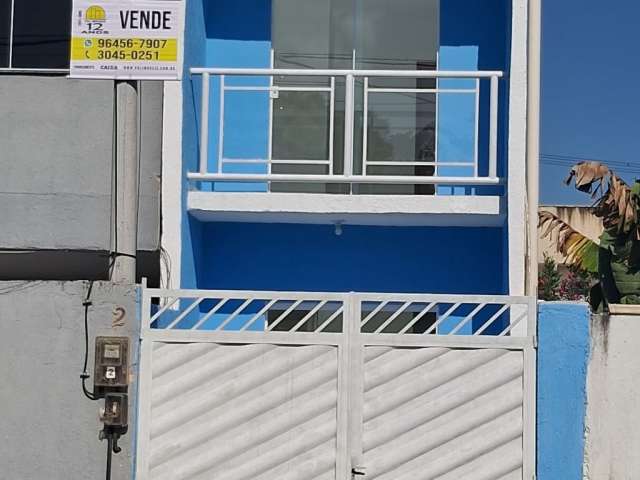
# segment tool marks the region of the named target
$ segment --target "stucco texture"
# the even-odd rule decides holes
[[[586,378],[590,344],[589,319],[589,309],[586,304],[576,303],[542,303],[539,308],[539,323],[538,327],[539,343],[538,353],[537,440],[537,470],[538,480],[578,480],[582,478],[584,447],[584,422],[586,406]],[[594,477],[600,479],[605,477]]]
[[[592,350],[588,373],[588,401],[586,425],[585,480],[635,480],[640,478],[640,416],[638,409],[640,398],[640,357],[638,353],[638,345],[640,341],[640,316],[629,316],[615,315],[611,316],[597,315],[592,317]]]
[[[82,80],[51,76],[0,76],[0,103],[3,112],[0,116],[0,222],[0,249],[59,249],[108,251],[111,247],[112,193],[114,102],[114,82],[107,80]],[[162,120],[162,85],[158,82],[142,82],[139,90],[141,99],[140,196],[138,223],[138,250],[157,250],[159,240],[159,217]]]
[[[105,478],[107,443],[98,441],[98,433],[101,428],[97,413],[104,402],[92,402],[83,396],[80,379],[84,350],[84,309],[82,304],[87,292],[87,282],[0,282],[0,377],[3,382],[0,392],[2,411],[0,418],[0,478],[10,480],[76,480]],[[137,368],[137,312],[136,287],[95,282],[91,297],[93,304],[89,310],[89,374],[93,371],[94,335],[125,335],[131,338],[130,357],[131,373]],[[132,463],[131,448],[133,436],[131,431],[121,439],[122,452],[114,456],[112,480],[131,479]],[[134,382],[130,387],[130,425],[135,425],[135,376],[130,376]],[[115,307],[122,307],[125,311],[121,326],[112,327]],[[91,390],[92,379],[87,383]]]

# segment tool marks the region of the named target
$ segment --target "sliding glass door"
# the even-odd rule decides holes
[[[275,68],[329,69],[422,70],[436,68],[439,32],[439,0],[272,0],[272,34],[273,64]],[[432,175],[434,171],[436,103],[435,93],[417,93],[417,88],[435,88],[435,80],[372,78],[366,87],[360,78],[356,83],[356,101],[354,137],[354,174],[383,175]],[[275,84],[288,89],[279,92],[273,102],[272,156],[274,173],[343,173],[345,90],[343,80],[309,76],[274,79]],[[357,193],[432,193],[433,187],[378,187],[362,185]],[[284,190],[337,192],[349,187],[336,185],[289,185],[272,188]]]

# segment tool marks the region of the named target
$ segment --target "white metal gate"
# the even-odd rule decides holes
[[[143,289],[137,460],[137,479],[296,480],[348,480],[363,472],[365,480],[443,479],[481,479],[531,480],[535,471],[535,301],[526,297],[393,294],[358,294],[170,290]]]

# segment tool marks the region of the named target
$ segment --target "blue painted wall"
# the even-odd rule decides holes
[[[303,290],[440,292],[455,293],[507,293],[508,271],[505,229],[403,228],[347,227],[343,237],[335,237],[332,227],[265,225],[202,224],[185,214],[183,224],[182,287]],[[271,4],[263,0],[190,0],[188,4],[185,70],[194,65],[237,67],[265,67],[269,65]],[[465,0],[442,0],[441,39],[443,59],[448,68],[507,69],[508,28],[511,8],[509,0],[479,0],[470,4]],[[266,124],[268,101],[266,94],[254,94],[256,98],[242,100],[227,96],[228,112],[225,122],[244,126],[225,138],[225,156],[257,157],[266,149]],[[198,115],[200,96],[199,77],[190,78],[186,73],[184,83],[183,168],[184,172],[197,169],[198,149]],[[209,166],[212,170],[217,166],[219,101],[216,81],[212,81],[209,143],[210,155]],[[450,127],[462,120],[469,131],[468,104],[453,106],[449,116]],[[264,190],[264,185],[216,185],[216,190]],[[225,171],[251,171],[263,173],[254,166],[246,167],[228,166]],[[450,141],[453,150],[469,151],[468,141],[457,145]],[[183,201],[186,206],[187,183],[183,182]],[[460,120],[452,111],[457,109],[465,111]],[[239,84],[250,80],[229,79],[230,84]],[[210,183],[193,188],[212,189]],[[402,245],[401,252],[393,252],[394,245]],[[263,84],[265,79],[253,81]]]
[[[586,304],[564,303],[542,303],[539,308],[539,319],[538,332],[539,338],[538,361],[538,424],[537,428],[538,446],[538,480],[565,480],[581,479],[584,453],[584,422],[586,411],[586,377],[590,348],[589,309]]]
[[[271,2],[263,0],[222,1],[204,0],[207,38],[206,43],[205,65],[209,66],[235,68],[270,68],[271,32]],[[266,159],[268,155],[269,94],[265,92],[227,92],[225,96],[224,135],[223,158],[257,158]],[[213,78],[211,85],[209,146],[210,144],[209,168],[213,172],[218,166],[220,102],[220,83],[218,78]],[[219,183],[207,185],[205,189],[213,189],[217,191],[266,191],[266,184],[239,184]],[[269,86],[269,78],[242,77],[228,77],[224,83],[228,86],[243,86],[250,85]],[[226,173],[267,173],[265,165],[244,165],[228,163],[221,170]]]
[[[183,100],[182,179],[172,179],[182,184],[182,216],[181,231],[182,241],[181,264],[181,288],[194,288],[198,285],[197,272],[197,265],[201,255],[200,251],[202,235],[201,224],[189,216],[186,209],[189,184],[186,179],[186,172],[197,170],[199,154],[199,128],[201,89],[200,77],[189,75],[189,68],[193,66],[201,66],[205,60],[205,18],[202,3],[196,0],[186,2],[185,44],[184,49]]]
[[[439,63],[439,70],[498,70],[508,72],[510,67],[510,30],[512,9],[511,0],[441,0],[441,21]],[[475,101],[473,95],[441,94],[439,99],[438,154],[440,161],[451,162],[472,158],[475,121]],[[480,175],[488,175],[488,170],[490,85],[487,79],[480,84],[481,94],[479,104],[478,158]],[[502,194],[502,188],[438,187],[438,193],[442,195],[472,193],[483,195]],[[508,105],[507,82],[502,80],[499,104],[499,132],[506,132]],[[506,175],[506,135],[500,135],[498,154],[498,175]],[[474,82],[469,80],[444,80],[438,85],[442,88],[453,88],[457,89],[474,88]],[[466,167],[448,167],[441,170],[442,175],[461,176],[471,175]]]
[[[335,235],[333,226],[281,224],[209,223],[203,229],[204,247],[202,261],[202,287],[216,289],[241,289],[301,291],[463,293],[494,294],[503,293],[499,262],[502,254],[502,230],[498,228],[409,228],[344,226],[342,236]]]

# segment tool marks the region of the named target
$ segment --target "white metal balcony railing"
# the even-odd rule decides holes
[[[498,148],[498,115],[499,81],[504,73],[499,71],[438,71],[263,69],[191,68],[191,75],[202,75],[202,90],[198,172],[188,172],[188,180],[201,182],[264,183],[266,191],[271,191],[272,184],[298,183],[309,184],[347,184],[351,194],[351,186],[356,184],[379,185],[421,185],[474,187],[500,185],[502,181],[497,174]],[[460,94],[473,95],[475,100],[473,158],[460,161],[438,161],[438,110],[436,107],[435,150],[434,161],[420,161],[420,159],[381,161],[369,158],[368,145],[370,105],[369,101],[371,94],[433,94],[437,102],[441,95]],[[273,158],[273,117],[274,101],[281,92],[323,92],[329,96],[328,158],[320,160]],[[269,95],[268,114],[268,144],[266,158],[231,158],[225,155],[225,97],[230,92],[262,92]],[[214,167],[210,169],[209,129],[212,76],[219,78],[217,149]],[[337,78],[344,93],[344,118],[343,155],[339,167],[334,155],[336,132],[336,92]],[[483,127],[483,131],[488,131],[488,139],[479,139],[480,127],[481,83],[484,79],[489,83],[488,128]],[[324,173],[288,173],[274,172],[274,167],[284,165],[324,167]],[[383,86],[402,79],[422,80],[431,78],[432,88],[408,88]],[[361,108],[362,127],[361,150],[355,152],[356,131],[353,121]],[[413,168],[413,175],[380,174],[380,168],[386,166]],[[230,165],[254,167],[260,164],[262,172],[229,172],[225,167]],[[317,79],[324,77],[326,84],[319,81],[310,86],[296,84],[295,77]],[[469,171],[463,176],[451,176],[441,172],[452,171],[452,167],[466,167]],[[264,84],[230,82],[231,78],[249,78],[265,80]],[[429,173],[416,173],[416,167],[430,167]],[[356,79],[363,95],[356,101]],[[466,79],[465,87],[448,84]],[[484,160],[483,174],[479,166],[481,156]],[[372,80],[379,84],[372,87]]]

